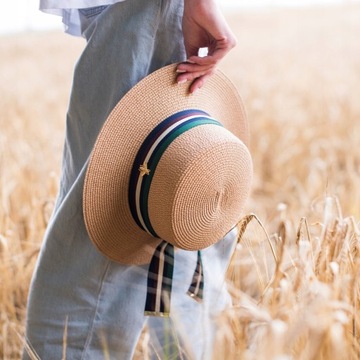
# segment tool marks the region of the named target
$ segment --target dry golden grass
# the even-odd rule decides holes
[[[359,339],[359,278],[360,156],[357,146],[360,142],[360,41],[360,6],[348,6],[316,9],[247,11],[226,14],[239,40],[238,46],[222,64],[222,68],[233,80],[242,94],[246,104],[251,125],[255,177],[252,195],[247,208],[249,215],[240,226],[244,230],[229,270],[230,285],[235,306],[222,313],[216,347],[216,359],[356,359],[360,356]],[[61,156],[65,117],[73,66],[83,46],[83,41],[58,33],[34,33],[0,38],[0,106],[0,298],[0,359],[19,359],[29,281],[56,193]],[[136,358],[146,358],[140,345]]]

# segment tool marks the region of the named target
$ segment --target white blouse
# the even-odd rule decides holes
[[[62,20],[65,26],[65,32],[77,36],[81,36],[80,21],[78,9],[88,8],[93,7],[106,5],[110,5],[125,0],[40,0],[40,10],[47,13],[55,15],[62,16]]]

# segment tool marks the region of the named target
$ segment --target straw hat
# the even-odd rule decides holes
[[[243,104],[233,84],[218,70],[196,94],[189,94],[187,84],[176,84],[176,65],[172,64],[154,72],[139,82],[120,100],[107,119],[98,137],[89,162],[83,190],[83,207],[85,223],[90,238],[100,252],[115,261],[126,264],[143,264],[149,262],[157,246],[163,240],[185,250],[200,250],[217,242],[241,219],[245,202],[249,194],[252,175],[252,161],[247,147],[249,140],[249,131]]]

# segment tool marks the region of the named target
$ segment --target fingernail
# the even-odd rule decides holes
[[[187,70],[176,69],[176,73],[185,73],[186,71]]]
[[[191,60],[187,59],[189,60],[186,60],[186,62],[191,64],[195,64],[195,62]]]
[[[179,80],[178,83],[179,84],[183,84],[187,82],[187,79],[181,79],[183,80]]]

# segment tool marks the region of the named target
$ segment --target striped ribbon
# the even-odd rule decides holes
[[[147,287],[147,292],[144,315],[153,316],[168,317],[170,314],[170,309],[172,281],[174,266],[174,247],[172,244],[162,241],[156,249],[150,263],[148,272]],[[186,293],[195,300],[199,302],[203,301],[204,277],[200,250],[197,253],[197,262],[190,287]]]
[[[203,299],[204,279],[202,260],[201,257],[201,253],[199,250],[197,253],[197,263],[192,280],[192,282],[188,290],[187,294],[200,303]]]
[[[162,241],[156,249],[150,263],[149,267],[147,283],[147,295],[145,305],[145,315],[158,316],[168,317],[170,313],[170,306],[172,283],[174,264],[174,246],[164,241]]]
[[[129,185],[128,200],[130,209],[132,216],[139,227],[153,236],[159,238],[151,224],[148,211],[148,199],[150,186],[158,163],[162,155],[170,144],[179,136],[185,132],[197,126],[208,124],[223,126],[217,120],[213,119],[205,112],[198,110],[183,110],[169,117],[157,125],[146,138],[142,144],[135,158],[131,172]],[[145,315],[168,316],[170,311],[170,304],[172,280],[174,264],[174,247],[169,243],[162,241],[155,251],[149,266],[148,279],[147,296],[145,310]],[[201,301],[203,296],[203,289],[204,285],[203,276],[203,269],[200,250],[198,251],[197,262],[192,281],[187,293],[196,300]]]

